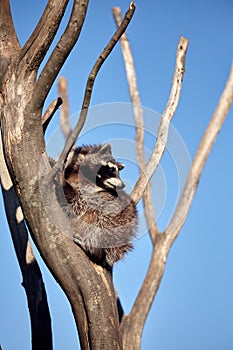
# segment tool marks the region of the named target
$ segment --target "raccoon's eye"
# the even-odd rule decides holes
[[[118,169],[117,165],[116,165],[110,161],[109,161],[107,165],[108,169],[109,172],[112,173],[119,171],[118,170]]]
[[[124,169],[125,167],[126,166],[122,163],[117,163],[118,169],[120,171]]]
[[[108,167],[108,171],[111,173],[114,173],[116,170],[116,168],[114,167]]]

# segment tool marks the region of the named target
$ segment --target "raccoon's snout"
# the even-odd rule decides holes
[[[123,189],[125,186],[124,182],[118,177],[112,177],[105,179],[103,182],[106,187],[113,188]]]

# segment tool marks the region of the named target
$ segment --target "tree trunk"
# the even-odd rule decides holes
[[[5,84],[2,89],[1,102],[3,108],[1,112],[1,122],[6,160],[9,168],[31,233],[38,248],[48,267],[66,294],[71,304],[79,332],[82,349],[120,349],[119,325],[116,302],[111,278],[108,271],[91,263],[85,253],[58,229],[54,223],[50,222],[41,197],[39,181],[40,167],[43,155],[45,167],[44,173],[50,170],[48,160],[45,151],[45,147],[41,122],[41,110],[31,103],[35,81],[35,74],[22,69],[18,72],[19,63],[15,60],[9,68],[5,77]],[[56,204],[55,194],[51,191],[51,203]],[[20,95],[22,90],[24,94]]]

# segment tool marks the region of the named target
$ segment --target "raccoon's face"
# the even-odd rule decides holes
[[[81,147],[77,149],[72,157],[70,164],[68,159],[68,164],[65,170],[65,177],[70,185],[74,185],[74,180],[78,184],[79,180],[79,176],[82,176],[96,185],[100,188],[107,190],[116,191],[117,189],[121,189],[125,187],[125,185],[119,176],[119,172],[124,168],[124,164],[118,162],[113,158],[110,145],[106,145],[102,146],[91,146]]]
[[[119,175],[119,171],[123,169],[124,165],[121,163],[110,161],[106,162],[108,163],[102,162],[102,163],[96,176],[96,182],[97,186],[107,189],[114,189],[112,190],[118,189],[116,188],[121,189],[125,187],[124,183],[121,179]]]

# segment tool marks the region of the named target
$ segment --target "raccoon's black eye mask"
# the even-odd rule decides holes
[[[108,162],[106,165],[102,165],[99,170],[96,177],[96,184],[101,187],[105,188],[114,189],[118,187],[119,188],[124,188],[125,186],[123,182],[120,178],[119,175],[119,169],[118,165],[111,162]],[[120,168],[123,169],[123,167]]]
[[[112,167],[110,167],[107,165],[102,165],[98,171],[97,173],[97,177],[100,179],[105,179],[111,177],[118,177],[118,168],[116,166]]]

